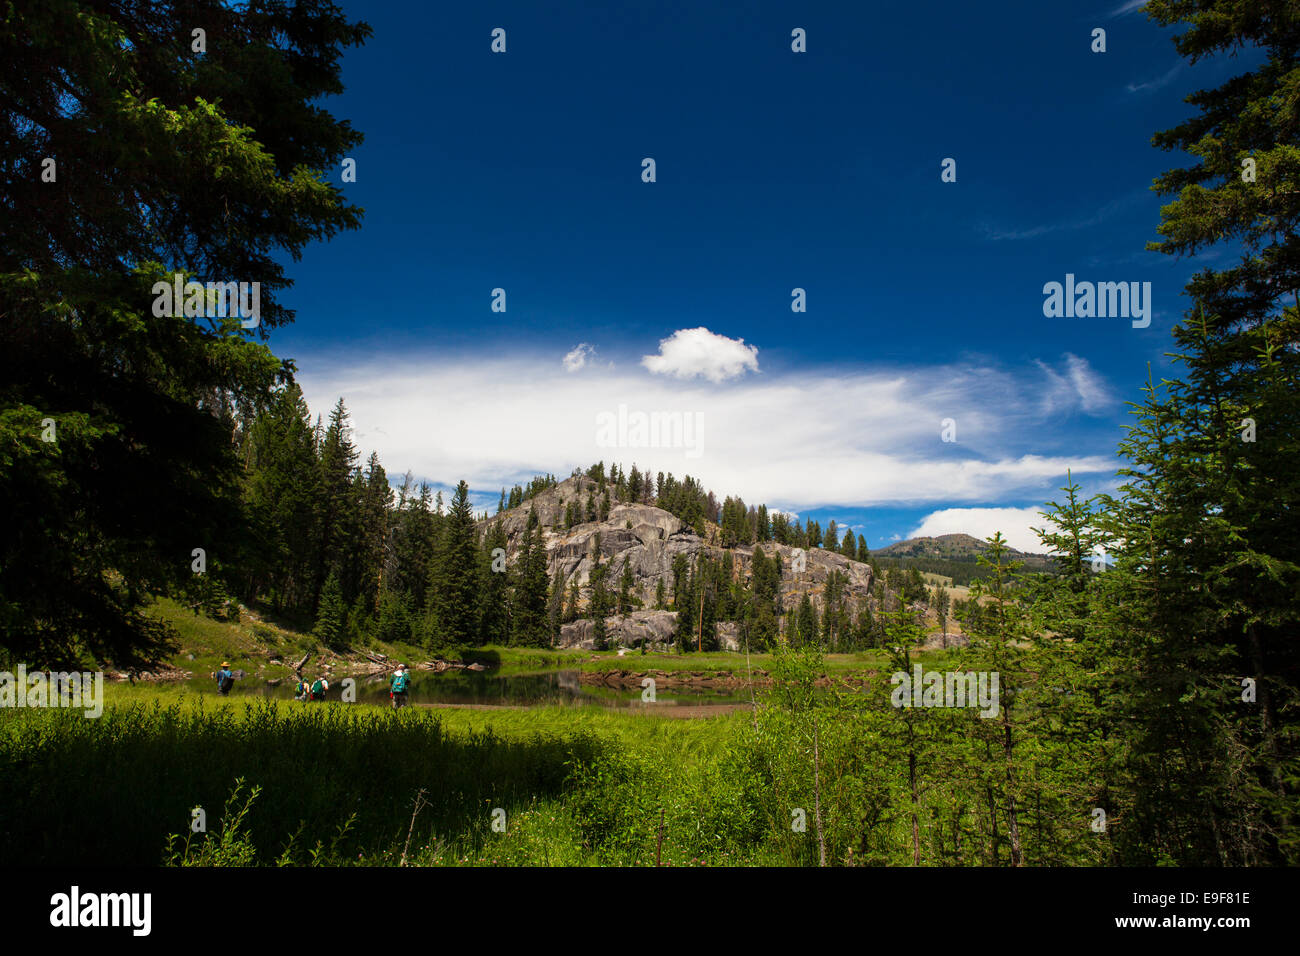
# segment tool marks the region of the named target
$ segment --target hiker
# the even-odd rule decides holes
[[[399,664],[396,671],[390,679],[391,689],[390,695],[394,709],[400,708],[408,704],[409,680],[409,675],[404,664]]]
[[[295,695],[294,699],[300,701],[308,701],[310,697],[310,687],[303,677],[300,676],[295,691]]]
[[[234,675],[230,668],[229,662],[222,661],[221,667],[216,676],[218,691],[221,696],[227,696],[232,688],[234,681]]]
[[[316,679],[312,684],[310,690],[310,699],[313,701],[323,701],[325,698],[325,694],[329,686],[327,680],[322,676]]]

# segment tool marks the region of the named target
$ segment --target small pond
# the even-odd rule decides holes
[[[578,670],[553,670],[499,677],[491,673],[453,670],[438,674],[431,671],[415,670],[412,674],[409,700],[412,705],[448,704],[529,707],[549,705],[591,704],[613,708],[653,708],[685,705],[698,706],[749,703],[750,695],[744,688],[656,687],[655,703],[643,702],[641,688],[613,688],[581,682]],[[390,701],[388,675],[355,675],[358,703],[386,704]],[[296,681],[289,679],[273,687],[264,682],[249,678],[237,681],[231,696],[254,694],[285,699],[293,699]],[[338,700],[345,674],[329,678],[328,700]],[[215,693],[212,680],[194,678],[189,686],[206,693]]]

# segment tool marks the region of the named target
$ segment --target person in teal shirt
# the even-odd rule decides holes
[[[395,709],[405,706],[408,702],[409,686],[410,681],[409,674],[404,664],[399,664],[397,669],[390,679],[391,691],[390,695]]]
[[[225,696],[229,694],[234,682],[234,675],[230,668],[229,662],[223,662],[216,675],[218,691],[220,695]]]

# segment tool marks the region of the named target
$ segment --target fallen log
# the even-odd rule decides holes
[[[485,671],[487,668],[482,664],[477,662],[469,664],[447,661],[443,659],[439,659],[434,661],[429,661],[423,662],[417,666],[423,669],[431,669],[438,673],[442,673],[450,669],[466,670],[478,672]]]

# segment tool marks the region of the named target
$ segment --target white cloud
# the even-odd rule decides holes
[[[935,537],[940,535],[962,533],[984,540],[999,532],[1011,547],[1027,553],[1042,553],[1044,549],[1036,534],[1030,530],[1032,526],[1045,527],[1048,523],[1040,512],[1044,509],[1038,507],[1020,508],[972,507],[943,509],[927,515],[907,537]]]
[[[362,456],[374,449],[391,476],[411,470],[417,478],[452,486],[462,478],[494,503],[497,489],[548,471],[564,479],[572,468],[602,461],[696,477],[720,495],[732,494],[790,512],[896,504],[971,505],[1051,497],[1070,468],[1077,476],[1112,475],[1117,465],[1110,445],[1080,449],[1057,416],[1049,424],[1038,395],[1054,386],[1050,376],[966,364],[907,369],[870,369],[839,373],[819,369],[767,375],[720,390],[705,382],[685,382],[648,376],[638,370],[589,364],[580,376],[566,373],[560,364],[539,357],[406,352],[358,361],[349,354],[299,356],[298,378],[314,416],[343,396],[357,432],[366,434]],[[596,415],[617,412],[621,404],[631,412],[691,414],[701,423],[695,447],[602,446]],[[958,421],[958,443],[940,441],[941,421],[950,416]],[[1069,374],[1055,373],[1070,388]]]
[[[587,364],[588,358],[594,356],[595,348],[585,342],[579,344],[565,355],[563,359],[563,366],[566,372],[572,373],[580,370]]]
[[[1138,189],[1108,201],[1097,208],[1084,210],[1074,217],[1052,223],[1023,228],[1003,228],[982,222],[978,227],[986,239],[997,241],[1030,239],[1061,232],[1071,232],[1086,229],[1107,221],[1148,199],[1151,195],[1148,189]]]
[[[1092,412],[1104,409],[1114,401],[1106,384],[1092,369],[1086,360],[1067,352],[1066,356],[1069,379],[1077,394],[1083,411]]]
[[[1179,60],[1169,71],[1154,79],[1139,83],[1131,83],[1126,86],[1129,93],[1154,92],[1169,84],[1176,77],[1180,74],[1186,65],[1185,61]]]
[[[1112,17],[1120,16],[1124,16],[1142,9],[1146,4],[1148,0],[1128,0],[1108,15]]]
[[[659,354],[642,356],[642,365],[653,373],[674,376],[680,379],[703,377],[716,384],[740,376],[747,370],[758,371],[757,346],[745,345],[743,339],[732,339],[712,332],[705,327],[675,331],[669,338],[660,340]]]
[[[1087,360],[1070,353],[1064,353],[1064,370],[1059,372],[1040,360],[1035,362],[1046,377],[1049,386],[1042,390],[1043,409],[1046,414],[1061,410],[1069,411],[1080,410],[1090,414],[1107,412],[1112,409],[1115,399],[1105,382],[1091,367]]]

